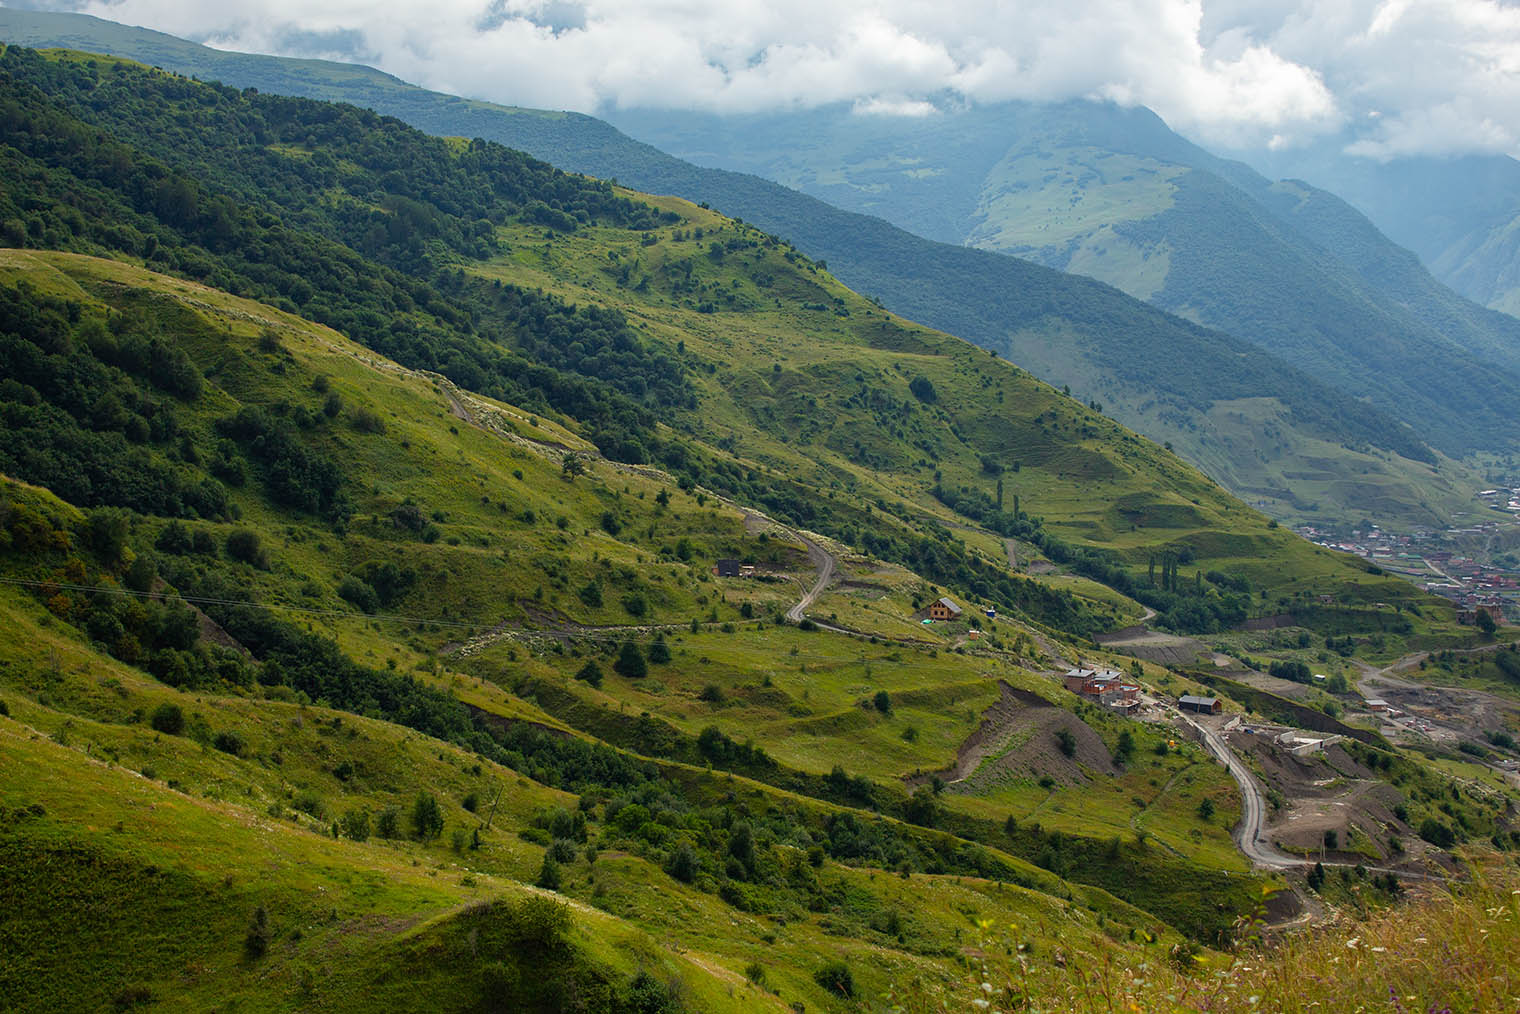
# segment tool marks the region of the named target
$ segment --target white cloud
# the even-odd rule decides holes
[[[218,0],[81,0],[88,13],[191,37],[225,48],[364,61],[425,86],[503,102],[592,112],[608,106],[647,106],[749,111],[847,101],[864,114],[925,115],[934,101],[1095,97],[1150,106],[1174,126],[1207,142],[1237,148],[1284,147],[1345,128],[1356,152],[1382,157],[1420,151],[1515,151],[1520,141],[1520,9],[1494,0],[908,0],[482,0]]]

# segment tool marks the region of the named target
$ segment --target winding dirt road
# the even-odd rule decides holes
[[[1223,763],[1240,788],[1243,802],[1243,814],[1234,834],[1238,846],[1246,857],[1259,866],[1272,869],[1285,869],[1308,864],[1306,860],[1281,852],[1267,842],[1264,835],[1266,807],[1265,795],[1255,777],[1218,734],[1184,716],[1184,721],[1197,732],[1211,754]]]
[[[836,559],[823,546],[794,530],[788,531],[807,546],[807,553],[816,570],[816,577],[813,584],[802,597],[786,614],[786,618],[793,623],[800,623],[805,617],[805,610],[813,604],[831,582],[836,571]]]
[[[1242,818],[1233,835],[1242,853],[1258,867],[1277,870],[1314,865],[1315,861],[1281,852],[1268,842],[1264,834],[1266,806],[1264,793],[1253,775],[1219,735],[1183,715],[1183,720],[1197,730],[1210,753],[1223,763],[1240,788],[1243,802]],[[1329,867],[1358,865],[1374,873],[1391,873],[1402,878],[1424,880],[1444,880],[1444,877],[1415,871],[1326,859],[1322,865]]]

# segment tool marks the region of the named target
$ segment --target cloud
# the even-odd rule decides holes
[[[62,0],[71,8],[233,49],[365,61],[423,86],[506,103],[594,112],[607,107],[653,106],[741,112],[847,102],[864,115],[926,115],[934,102],[1091,97],[1151,107],[1175,127],[1209,143],[1240,149],[1288,146],[1344,130],[1354,151],[1379,157],[1423,151],[1514,151],[1520,138],[1520,10],[1492,0],[975,0],[728,0],[432,0],[422,5],[410,0],[241,0]]]

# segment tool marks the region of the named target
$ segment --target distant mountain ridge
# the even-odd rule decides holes
[[[1252,160],[1271,174],[1298,176],[1339,193],[1390,237],[1417,254],[1435,277],[1470,299],[1494,309],[1520,316],[1520,162],[1507,155],[1406,156],[1385,161],[1346,155],[1342,137],[1307,148],[1257,154]]]
[[[954,109],[921,118],[860,115],[845,105],[729,118],[661,109],[609,113],[614,124],[674,154],[716,167],[758,173],[847,209],[880,216],[930,238],[1013,254],[1104,281],[1162,308],[1253,342],[1334,385],[1385,404],[1448,454],[1512,445],[1520,432],[1504,405],[1520,387],[1520,321],[1470,303],[1435,281],[1412,253],[1397,246],[1345,201],[1297,181],[1272,182],[1244,164],[1216,157],[1177,135],[1149,110],[1085,101],[1054,104],[1010,103]]]
[[[1248,499],[1282,516],[1345,517],[1373,510],[1393,523],[1435,523],[1467,499],[1459,471],[1449,461],[1438,474],[1423,440],[1379,409],[1352,399],[1247,342],[1170,317],[1095,282],[1059,273],[1007,256],[928,241],[877,219],[842,211],[755,176],[699,168],[635,141],[593,117],[510,108],[428,92],[366,67],[220,52],[157,33],[81,16],[0,10],[0,36],[23,43],[106,50],[183,73],[269,91],[354,102],[400,118],[431,133],[486,137],[526,151],[560,166],[713,205],[794,241],[845,281],[900,313],[991,347],[1055,383],[1066,383],[1152,438],[1174,442],[1178,450]]]

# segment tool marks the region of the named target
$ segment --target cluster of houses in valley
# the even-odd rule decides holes
[[[1119,670],[1075,668],[1067,671],[1063,681],[1068,690],[1120,713],[1128,715],[1137,712],[1141,705],[1140,695],[1142,686],[1132,678]]]
[[[1312,526],[1301,526],[1296,531],[1316,544],[1363,557],[1386,570],[1409,579],[1427,591],[1451,600],[1457,606],[1460,622],[1473,625],[1484,612],[1498,624],[1506,622],[1505,616],[1520,614],[1520,570],[1494,562],[1480,562],[1458,546],[1482,539],[1492,542],[1502,529],[1513,526],[1512,522],[1485,521],[1440,532],[1421,530],[1402,535],[1384,532],[1375,525],[1350,532],[1349,538]],[[1520,495],[1506,488],[1482,491],[1478,496],[1496,509],[1505,509],[1505,503],[1520,503]]]

